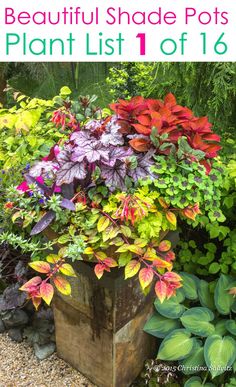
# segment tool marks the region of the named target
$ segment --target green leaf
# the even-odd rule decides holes
[[[208,387],[215,387],[215,385],[211,383],[207,383],[203,385],[203,383],[200,377],[196,376],[189,378],[184,385],[184,387],[203,387],[201,386]]]
[[[170,300],[165,300],[162,304],[159,299],[156,299],[154,303],[156,310],[163,316],[167,318],[176,319],[177,319],[182,316],[183,312],[184,314],[185,309],[184,305],[180,304],[177,298],[177,296],[174,296],[169,299]]]
[[[222,337],[218,335],[212,335],[206,339],[204,347],[204,355],[206,363],[210,371],[213,378],[220,375],[226,371],[226,367],[231,367],[234,362],[236,358],[236,342],[232,337],[228,336]]]
[[[144,327],[144,331],[156,337],[160,338],[164,338],[170,333],[174,330],[177,329],[181,328],[181,323],[177,320],[169,319],[164,317],[159,314],[155,313],[148,321],[145,325]]]
[[[200,302],[203,307],[206,307],[212,310],[216,309],[215,308],[214,302],[214,298],[213,294],[210,293],[209,285],[208,282],[204,281],[205,280],[200,280],[198,283],[198,294]]]
[[[214,274],[215,274],[220,271],[221,267],[219,263],[217,262],[213,262],[209,267],[209,273]]]
[[[106,216],[101,217],[98,221],[97,226],[98,231],[101,232],[105,230],[109,225],[110,221]]]
[[[157,359],[172,361],[185,359],[187,357],[192,353],[195,347],[196,343],[196,339],[190,337],[191,335],[187,330],[183,329],[178,329],[171,332],[162,342],[158,352]]]
[[[198,299],[198,294],[197,289],[198,281],[199,281],[197,277],[193,275],[183,272],[181,272],[180,275],[182,277],[183,281],[183,286],[182,288],[187,299],[194,300]]]
[[[131,261],[132,257],[132,256],[131,252],[124,252],[119,255],[118,261],[119,267],[123,267]]]
[[[235,300],[231,308],[232,312],[236,313],[236,302]]]
[[[233,335],[236,336],[236,321],[234,320],[227,320],[226,323],[226,327],[229,332]]]
[[[215,327],[215,334],[222,336],[224,336],[227,332],[226,325],[226,321],[228,320],[220,320],[216,322]]]
[[[58,243],[61,244],[65,244],[71,240],[71,238],[69,234],[63,234],[65,235],[61,235],[58,239]]]
[[[228,289],[231,282],[232,282],[232,278],[222,274],[219,279],[216,286],[214,296],[215,304],[217,309],[221,314],[226,315],[230,314],[230,311],[234,301],[233,296],[229,294],[227,289]]]
[[[182,315],[180,319],[184,327],[194,334],[202,337],[206,337],[214,333],[215,329],[214,325],[210,324],[210,322],[208,322],[214,320],[214,315],[212,311],[210,309],[202,307],[195,307],[188,310]]]
[[[60,95],[65,96],[70,95],[72,92],[68,86],[65,86],[61,88],[60,91]]]
[[[182,372],[186,375],[196,374],[196,369],[199,369],[200,367],[205,365],[204,353],[204,349],[201,345],[200,343],[197,343],[194,350],[192,354],[185,359],[179,362],[182,367],[181,372]]]

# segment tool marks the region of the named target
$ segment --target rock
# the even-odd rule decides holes
[[[17,327],[26,325],[27,324],[29,319],[28,316],[25,311],[18,309],[15,310],[7,313],[2,318],[6,328],[9,329]]]
[[[5,326],[1,318],[0,319],[0,334],[5,332]]]
[[[21,329],[17,328],[13,328],[8,331],[8,333],[9,337],[14,341],[18,342],[19,343],[23,341],[23,337]]]
[[[36,356],[39,360],[43,360],[47,358],[52,355],[55,351],[56,350],[56,346],[55,343],[50,342],[49,344],[42,345],[38,345],[36,342],[34,345],[34,351]]]

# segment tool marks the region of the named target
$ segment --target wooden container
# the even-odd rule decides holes
[[[93,269],[93,264],[79,262],[77,267],[78,277],[71,280],[72,290],[72,297],[66,297],[58,293],[55,297],[53,306],[55,321],[57,350],[59,356],[78,370],[99,387],[127,387],[131,384],[141,371],[145,360],[156,354],[156,339],[143,332],[144,325],[153,310],[154,296],[152,292],[146,297],[142,294],[137,278],[125,281],[123,270],[119,269],[114,269],[100,280],[96,278]]]

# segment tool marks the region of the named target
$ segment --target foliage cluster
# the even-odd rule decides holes
[[[163,340],[162,341],[157,355],[157,359],[168,361],[178,361],[179,365],[178,369],[186,376],[185,387],[198,386],[218,386],[228,381],[234,373],[236,369],[236,325],[235,321],[236,305],[234,297],[236,293],[235,280],[231,277],[222,274],[216,283],[209,283],[193,275],[185,273],[181,273],[183,280],[183,287],[177,290],[176,296],[162,304],[157,298],[155,305],[156,312],[145,325],[145,331]],[[213,384],[209,379],[211,374]]]
[[[129,278],[137,274],[144,293],[149,290],[154,279],[156,293],[161,302],[170,298],[181,285],[181,277],[171,271],[175,256],[171,249],[171,244],[165,237],[169,230],[177,229],[177,218],[198,224],[198,215],[219,221],[225,220],[219,208],[221,195],[220,190],[222,170],[214,159],[220,149],[219,136],[213,133],[207,118],[198,118],[188,109],[178,105],[173,95],[169,94],[164,101],[139,97],[128,100],[121,100],[116,104],[110,105],[115,114],[106,114],[105,110],[96,118],[88,120],[81,124],[82,118],[72,102],[66,101],[62,107],[53,113],[52,122],[67,133],[67,138],[52,147],[48,156],[37,162],[25,174],[25,180],[16,188],[8,188],[7,193],[7,201],[4,206],[4,215],[6,222],[12,224],[12,233],[7,232],[1,235],[1,239],[33,252],[34,270],[47,274],[45,281],[38,276],[22,287],[38,307],[42,297],[49,304],[53,294],[53,288],[48,282],[51,277],[55,281],[66,258],[74,259],[88,259],[96,262],[95,273],[99,279],[107,271],[118,266],[125,267],[125,278]],[[40,255],[53,245],[58,243],[65,246],[60,249],[58,261],[43,264]],[[50,226],[54,234],[53,240],[45,245],[43,233],[48,230]],[[67,94],[67,88],[62,89]]]

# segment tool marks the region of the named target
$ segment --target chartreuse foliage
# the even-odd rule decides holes
[[[220,189],[221,191],[221,196],[217,205],[220,209],[220,218],[216,219],[212,216],[212,209],[209,214],[209,218],[205,216],[198,216],[199,223],[205,226],[207,232],[200,234],[194,230],[186,233],[184,225],[181,235],[181,239],[178,245],[178,260],[176,263],[176,269],[194,273],[204,276],[209,276],[209,274],[213,276],[217,275],[221,273],[235,275],[236,271],[236,215],[235,211],[236,197],[235,182],[233,177],[236,172],[233,168],[234,163],[232,159],[227,166],[221,165],[222,171],[222,177]]]
[[[81,124],[81,119],[87,115],[88,101],[81,99],[81,106],[85,107],[82,118],[75,104],[66,98],[64,105],[53,113],[52,122],[67,134],[67,138],[55,144],[46,157],[35,163],[25,175],[25,180],[16,188],[9,188],[6,193],[7,201],[4,207],[4,218],[10,229],[20,234],[19,246],[39,243],[41,250],[45,250],[45,238],[43,233],[51,230],[53,235],[53,243],[64,246],[62,254],[63,259],[83,259],[95,262],[95,274],[99,279],[113,268],[124,267],[125,278],[129,279],[137,275],[143,292],[147,293],[154,283],[157,296],[161,305],[166,298],[171,303],[171,298],[182,285],[182,278],[172,271],[175,255],[172,250],[167,235],[170,230],[176,230],[178,221],[186,221],[190,224],[201,225],[201,216],[219,221],[224,219],[219,207],[221,194],[219,188],[222,183],[222,169],[215,159],[220,148],[220,137],[212,132],[211,125],[206,117],[201,118],[195,117],[192,111],[177,104],[175,97],[170,93],[163,101],[146,99],[137,97],[110,105],[114,114],[102,114]],[[38,248],[33,248],[33,259],[42,261]],[[183,290],[184,294],[188,291],[187,287],[189,279],[187,277]],[[4,234],[4,239],[10,241],[12,234]],[[63,88],[60,94],[69,94],[68,88]],[[97,113],[90,108],[89,113]],[[28,236],[29,242],[23,242]]]
[[[236,366],[236,346],[235,301],[234,296],[236,292],[235,282],[233,278],[222,274],[216,284],[215,289],[206,282],[188,274],[182,273],[183,283],[185,285],[185,279],[189,278],[188,284],[184,287],[177,290],[176,296],[161,304],[157,298],[155,305],[156,312],[145,325],[144,330],[148,333],[162,339],[157,356],[158,359],[169,361],[179,361],[180,369],[185,375],[191,375],[198,374],[203,377],[205,386],[206,384],[208,372],[205,372],[209,369],[213,382],[213,386],[218,386],[221,379],[216,378],[225,373],[225,381],[229,378]],[[186,381],[185,386],[200,386],[202,382],[201,377],[192,377]],[[193,287],[193,292],[188,291]]]
[[[75,129],[78,122],[85,121],[88,117],[93,117],[96,112],[96,108],[93,104],[97,97],[80,97],[75,102],[70,99],[71,90],[67,87],[62,87],[59,95],[50,100],[45,100],[37,98],[30,98],[20,93],[16,92],[14,94],[15,105],[10,108],[0,108],[0,130],[1,134],[0,145],[0,162],[1,168],[6,169],[23,166],[47,155],[50,149],[54,144],[65,137],[66,133],[66,128],[70,130]],[[71,112],[67,112],[70,105]],[[76,126],[75,123],[75,116],[76,118]]]

